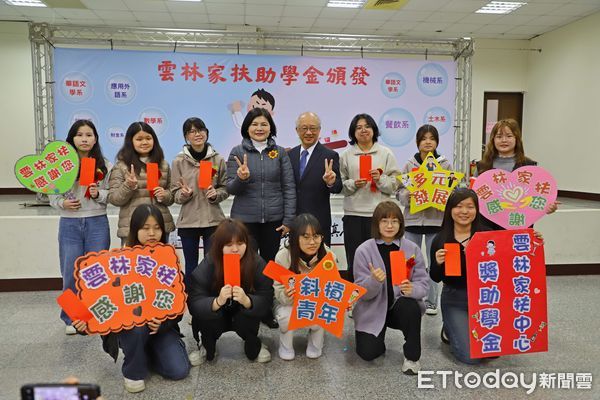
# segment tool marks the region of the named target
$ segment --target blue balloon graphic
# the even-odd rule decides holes
[[[384,95],[389,98],[397,98],[403,95],[406,89],[406,82],[404,78],[401,74],[395,72],[391,72],[386,74],[382,79],[381,84],[381,90]]]
[[[443,93],[446,89],[448,85],[448,76],[446,70],[441,65],[434,63],[429,63],[421,67],[417,74],[417,86],[422,93],[428,96],[437,96]]]
[[[442,135],[449,131],[449,130],[452,125],[452,117],[450,113],[445,109],[441,107],[437,106],[429,109],[425,112],[423,119],[423,124],[429,124],[435,126],[441,136]]]
[[[381,138],[387,145],[395,147],[403,146],[413,140],[416,132],[416,125],[414,116],[408,111],[402,108],[392,108],[387,111],[381,116],[378,124]]]

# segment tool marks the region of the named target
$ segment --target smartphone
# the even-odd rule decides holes
[[[48,384],[29,384],[21,386],[21,400],[93,400],[100,396],[100,386],[93,384],[67,384],[52,383]]]

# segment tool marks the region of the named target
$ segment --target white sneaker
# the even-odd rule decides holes
[[[137,393],[142,391],[145,390],[145,384],[144,380],[133,380],[126,378],[124,378],[124,385],[126,390],[130,393]]]
[[[206,349],[201,345],[200,345],[198,350],[191,352],[188,356],[191,365],[194,366],[198,366],[202,364],[206,361]]]
[[[270,361],[271,361],[271,355],[266,345],[265,344],[261,344],[261,349],[256,359],[257,363],[266,363]]]
[[[428,315],[437,315],[438,313],[437,307],[436,306],[431,304],[427,304],[425,313]]]
[[[66,325],[65,328],[65,334],[68,335],[76,335],[77,333],[77,331],[75,327],[71,325]]]
[[[417,375],[420,370],[421,366],[419,361],[412,361],[408,359],[405,358],[402,367],[402,372],[408,375]]]
[[[307,347],[306,354],[307,358],[314,359],[321,357],[322,353],[322,349],[319,349],[309,344]]]
[[[294,360],[295,356],[295,352],[294,350],[286,349],[282,346],[280,345],[278,349],[278,353],[279,357],[283,360],[289,361]]]

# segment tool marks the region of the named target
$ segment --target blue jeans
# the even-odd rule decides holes
[[[150,335],[150,331],[147,325],[119,332],[118,337],[119,345],[123,351],[124,357],[122,371],[123,377],[133,380],[141,380],[146,378],[150,366],[153,370],[166,379],[177,380],[183,379],[188,376],[191,367],[185,345],[178,334],[174,329],[161,327],[156,334]]]
[[[430,256],[432,242],[437,233],[427,234],[417,234],[409,232],[405,232],[404,237],[421,247],[423,235],[425,237],[427,261],[426,265],[427,269],[427,272],[429,272],[429,267],[431,263]],[[438,283],[433,281],[429,277],[429,289],[427,298],[425,300],[426,305],[432,305],[437,308],[438,305],[439,287]],[[410,254],[405,256],[410,257]]]
[[[211,237],[216,229],[216,225],[215,227],[199,228],[182,228],[178,229],[178,235],[180,236],[185,262],[185,272],[184,281],[186,289],[190,287],[191,281],[191,274],[198,265],[199,253],[199,243],[200,237],[202,237],[203,243],[203,248],[204,258],[208,255],[212,242]]]
[[[442,290],[441,299],[441,305],[443,321],[443,327],[449,339],[452,352],[459,361],[466,364],[479,364],[482,359],[474,359],[470,357],[469,337],[470,334],[469,327],[467,288],[460,289],[444,285]]]
[[[74,269],[75,260],[89,252],[96,252],[109,249],[110,245],[110,233],[108,220],[106,214],[101,216],[78,218],[69,218],[61,217],[59,221],[59,230],[58,235],[59,247],[60,269],[63,280],[63,291],[69,288],[77,293],[75,286]],[[69,326],[72,322],[68,316],[61,310],[60,318]]]

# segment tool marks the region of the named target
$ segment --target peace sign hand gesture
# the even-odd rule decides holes
[[[134,166],[135,165],[131,164],[130,169],[131,170],[126,172],[126,183],[129,188],[133,190],[137,188],[138,182],[135,172]]]
[[[323,176],[323,179],[327,186],[333,186],[335,183],[336,178],[336,174],[333,170],[333,159],[329,160],[329,161],[326,159],[324,160],[325,164],[325,172]]]
[[[178,183],[180,189],[181,195],[182,198],[186,199],[192,196],[193,192],[193,189],[189,186],[186,183],[183,178],[184,177],[180,177]]]
[[[247,154],[244,154],[243,159],[243,163],[241,162],[237,156],[234,156],[236,162],[237,162],[238,166],[237,173],[238,177],[242,180],[247,180],[250,176],[250,172],[247,163]]]

